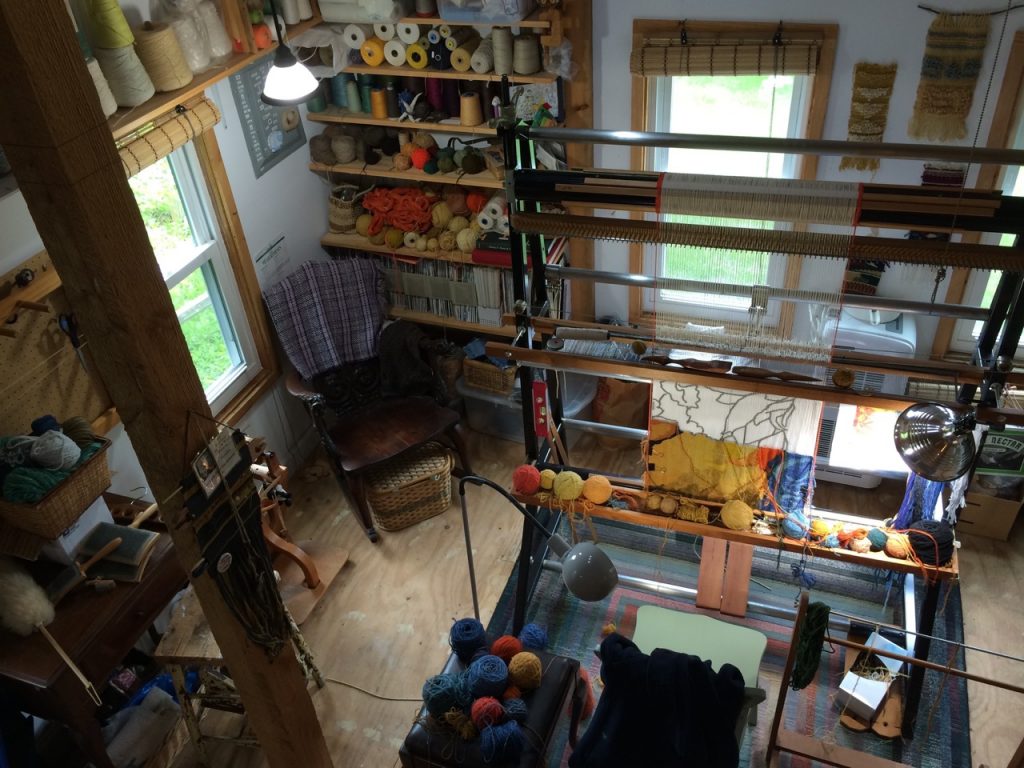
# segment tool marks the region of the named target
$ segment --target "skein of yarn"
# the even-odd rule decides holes
[[[33,440],[29,453],[29,459],[35,464],[43,468],[55,470],[70,470],[75,466],[81,457],[81,449],[72,438],[58,431],[48,431]]]
[[[105,117],[109,117],[115,113],[118,105],[98,62],[95,58],[91,58],[86,61],[88,70],[91,76],[98,95],[101,108]]]
[[[553,490],[556,497],[561,501],[571,501],[579,498],[583,490],[584,481],[579,474],[570,470],[564,470],[558,474],[554,481]]]
[[[547,633],[545,629],[539,625],[531,622],[525,625],[518,636],[524,650],[543,650],[547,647],[548,639]]]
[[[186,62],[193,74],[199,73],[210,67],[210,56],[209,43],[205,31],[205,25],[200,29],[196,22],[196,17],[191,15],[174,18],[168,22],[176,37]]]
[[[481,657],[472,662],[466,672],[466,683],[471,694],[475,697],[487,696],[500,697],[503,693],[511,677],[511,668],[517,658],[524,655],[520,652],[508,666],[500,657],[489,654]],[[518,668],[525,679],[532,681],[531,668],[525,660]],[[539,660],[537,660],[538,669],[537,678],[539,685]],[[523,691],[528,689],[516,683]]]
[[[541,661],[533,652],[523,651],[514,656],[507,666],[507,681],[516,686],[523,692],[534,690],[540,686],[543,672]]]
[[[449,641],[450,646],[458,658],[465,663],[469,661],[476,650],[486,646],[486,635],[483,625],[477,620],[473,618],[463,618],[454,623],[450,632]]]
[[[541,488],[541,475],[534,465],[522,465],[513,470],[512,480],[512,484],[514,492],[527,495],[535,494]]]
[[[504,700],[504,708],[505,718],[512,721],[522,724],[526,719],[528,715],[528,711],[526,703],[520,698],[512,698]]]
[[[136,50],[157,91],[166,92],[182,88],[192,81],[193,73],[181,49],[173,29],[169,26],[146,21],[142,26],[135,29]]]
[[[506,709],[496,697],[485,696],[477,699],[472,703],[470,716],[474,726],[481,731],[488,727],[503,723],[506,719]]]
[[[204,0],[196,7],[199,17],[206,30],[209,41],[211,58],[218,63],[230,55],[233,48],[232,42],[226,31],[215,5],[209,0]]]
[[[517,637],[510,635],[503,635],[495,640],[490,647],[491,654],[500,658],[507,663],[515,656],[523,650],[521,642]]]
[[[156,89],[132,45],[123,47],[114,49],[96,48],[95,54],[117,104],[122,107],[136,107],[153,97]]]

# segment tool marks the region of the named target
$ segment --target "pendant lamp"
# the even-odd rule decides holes
[[[285,42],[282,32],[276,4],[271,0],[271,6],[278,42],[273,64],[267,75],[261,96],[262,102],[276,106],[291,106],[306,102],[315,92],[319,83],[306,66],[298,61]]]
[[[922,403],[910,406],[898,416],[894,430],[895,447],[912,472],[929,480],[944,482],[953,480],[963,475],[970,469],[976,454],[976,447],[973,433],[976,423],[973,411],[969,409],[957,409],[937,403]]]

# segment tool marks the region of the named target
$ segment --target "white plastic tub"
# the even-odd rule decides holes
[[[469,386],[460,377],[456,386],[458,392],[465,400],[468,425],[475,430],[496,437],[522,443],[524,439],[522,409],[517,385],[513,395],[507,396]],[[563,386],[563,417],[585,419],[590,418],[590,405],[596,393],[596,378],[575,374],[560,374],[560,382]]]

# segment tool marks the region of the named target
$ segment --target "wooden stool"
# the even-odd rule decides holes
[[[259,741],[249,733],[247,725],[238,736],[230,737],[203,734],[199,724],[208,708],[244,715],[244,708],[231,679],[223,671],[224,661],[194,591],[190,585],[173,610],[169,626],[154,653],[154,659],[168,669],[173,681],[189,738],[195,746],[199,761],[206,766],[212,765],[204,743],[211,739],[228,741],[242,746],[259,747]],[[298,661],[307,679],[313,679],[319,688],[324,687],[325,682],[300,631],[291,616],[287,613],[291,632],[291,639],[297,651]],[[187,667],[198,667],[200,684],[194,693],[189,693],[186,687],[186,671]]]

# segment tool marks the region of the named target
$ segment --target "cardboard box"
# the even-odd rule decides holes
[[[57,538],[48,542],[40,550],[40,556],[48,560],[66,565],[72,564],[79,545],[97,524],[104,522],[113,523],[113,518],[109,508],[102,496],[95,500],[75,522],[70,526]]]
[[[1022,504],[1020,499],[1006,499],[970,490],[965,497],[966,506],[959,511],[957,525],[958,533],[974,535],[1006,541],[1009,537]]]
[[[903,662],[887,657],[870,654],[871,666],[883,666],[888,672],[888,680],[874,680],[862,677],[851,669],[842,679],[836,698],[837,705],[841,710],[845,710],[867,722],[871,722],[881,707],[893,682],[903,666]],[[904,655],[908,655],[907,650],[876,633],[872,633],[865,644],[866,646]],[[855,669],[861,659],[869,653],[865,651],[861,651],[853,665]]]

